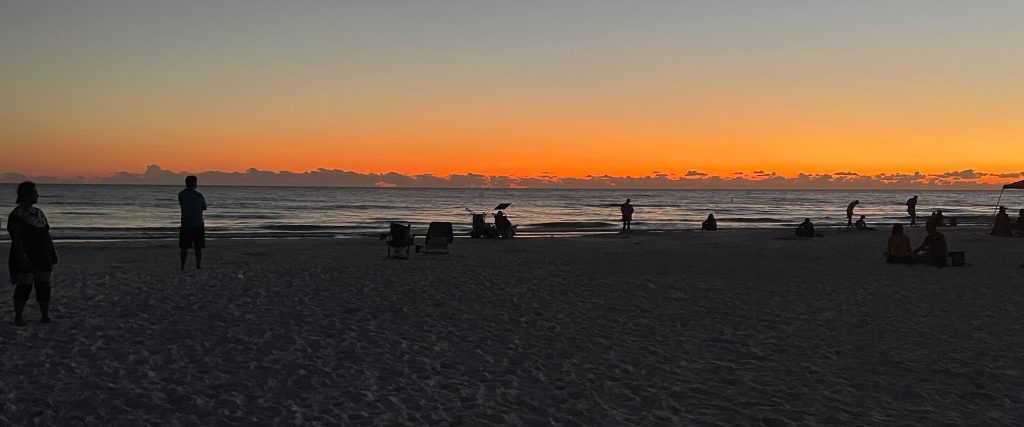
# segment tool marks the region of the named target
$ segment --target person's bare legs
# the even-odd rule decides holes
[[[196,265],[197,269],[201,269],[202,251],[202,249],[197,247],[195,250],[196,260]]]
[[[188,250],[187,248],[183,248],[181,249],[180,250],[180,269],[184,271],[185,267],[188,255]]]

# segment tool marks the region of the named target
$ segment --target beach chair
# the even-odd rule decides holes
[[[454,238],[452,223],[448,222],[430,222],[426,236],[424,253],[431,254],[448,254],[448,245],[453,242]]]
[[[390,232],[383,236],[383,240],[385,240],[388,257],[394,259],[408,259],[410,248],[414,246],[414,237],[411,232],[411,225],[407,223],[405,224],[392,222],[390,225]]]

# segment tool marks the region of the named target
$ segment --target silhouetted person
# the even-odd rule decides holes
[[[943,213],[941,209],[934,211],[929,221],[934,222],[937,227],[945,226],[945,221]]]
[[[41,312],[41,322],[46,323],[50,322],[49,309],[51,298],[51,276],[53,267],[57,262],[57,255],[49,231],[50,227],[47,218],[41,210],[33,206],[38,202],[38,194],[35,184],[31,182],[23,182],[17,188],[17,205],[11,212],[8,218],[7,228],[11,238],[11,246],[9,256],[9,270],[12,283],[15,287],[13,298],[15,313],[14,325],[25,326],[23,311],[33,289]]]
[[[874,230],[874,228],[870,227],[867,226],[865,218],[867,218],[863,215],[861,215],[859,219],[856,221],[855,225],[855,229],[858,230],[863,231],[867,231]]]
[[[634,210],[633,206],[631,204],[631,200],[627,198],[626,202],[621,205],[620,208],[622,216],[622,223],[623,221],[622,231],[630,230],[630,227]]]
[[[717,230],[718,226],[717,225],[717,221],[713,214],[709,214],[706,220],[702,222],[702,230],[712,231]]]
[[[494,214],[495,223],[495,227],[498,235],[498,237],[505,239],[514,237],[514,228],[511,222],[508,218],[501,210]]]
[[[903,233],[903,226],[900,224],[893,224],[892,233],[888,240],[886,255],[886,261],[889,263],[912,263],[912,250],[910,241],[908,236]]]
[[[930,220],[926,225],[926,229],[928,234],[920,246],[913,251],[915,262],[925,263],[944,268],[947,264],[948,250],[947,242],[943,234],[937,230],[937,224]]]
[[[815,237],[820,236],[815,233],[814,225],[809,218],[805,218],[805,220],[800,224],[798,226],[796,230],[796,237]]]
[[[185,269],[189,249],[195,249],[197,270],[201,268],[202,250],[205,246],[205,230],[203,218],[203,211],[207,209],[207,205],[204,196],[196,190],[197,184],[197,176],[187,176],[185,182],[186,188],[178,193],[178,199],[181,210],[181,224],[179,238],[181,269]]]
[[[847,228],[853,228],[853,221],[852,219],[854,215],[854,208],[859,204],[859,200],[854,200],[848,204],[846,209],[846,213],[848,220]]]
[[[1014,228],[1015,232],[1018,237],[1024,237],[1024,209],[1020,209],[1018,213],[1018,218],[1014,224]]]
[[[1006,207],[1001,205],[995,218],[995,222],[990,234],[998,236],[1009,237],[1013,235],[1013,225],[1006,211]]]
[[[910,217],[911,222],[910,223],[911,226],[916,226],[916,206],[918,202],[918,196],[916,195],[911,198],[907,200],[906,204],[908,213]]]

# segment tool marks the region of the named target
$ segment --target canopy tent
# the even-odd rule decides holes
[[[1024,190],[1024,180],[1019,181],[1003,185],[1000,192],[999,196],[997,200],[995,211],[997,212],[1001,202],[1002,193],[1007,189],[1017,189]]]

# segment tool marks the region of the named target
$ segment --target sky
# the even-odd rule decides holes
[[[821,176],[937,176],[962,173],[987,183],[1024,179],[1024,99],[1024,2],[1016,1],[636,1],[363,1],[28,1],[0,1],[0,173],[68,179],[101,179],[148,172],[150,164],[167,171],[219,172],[344,170],[368,176],[465,176],[559,179],[666,177],[671,180]]]

